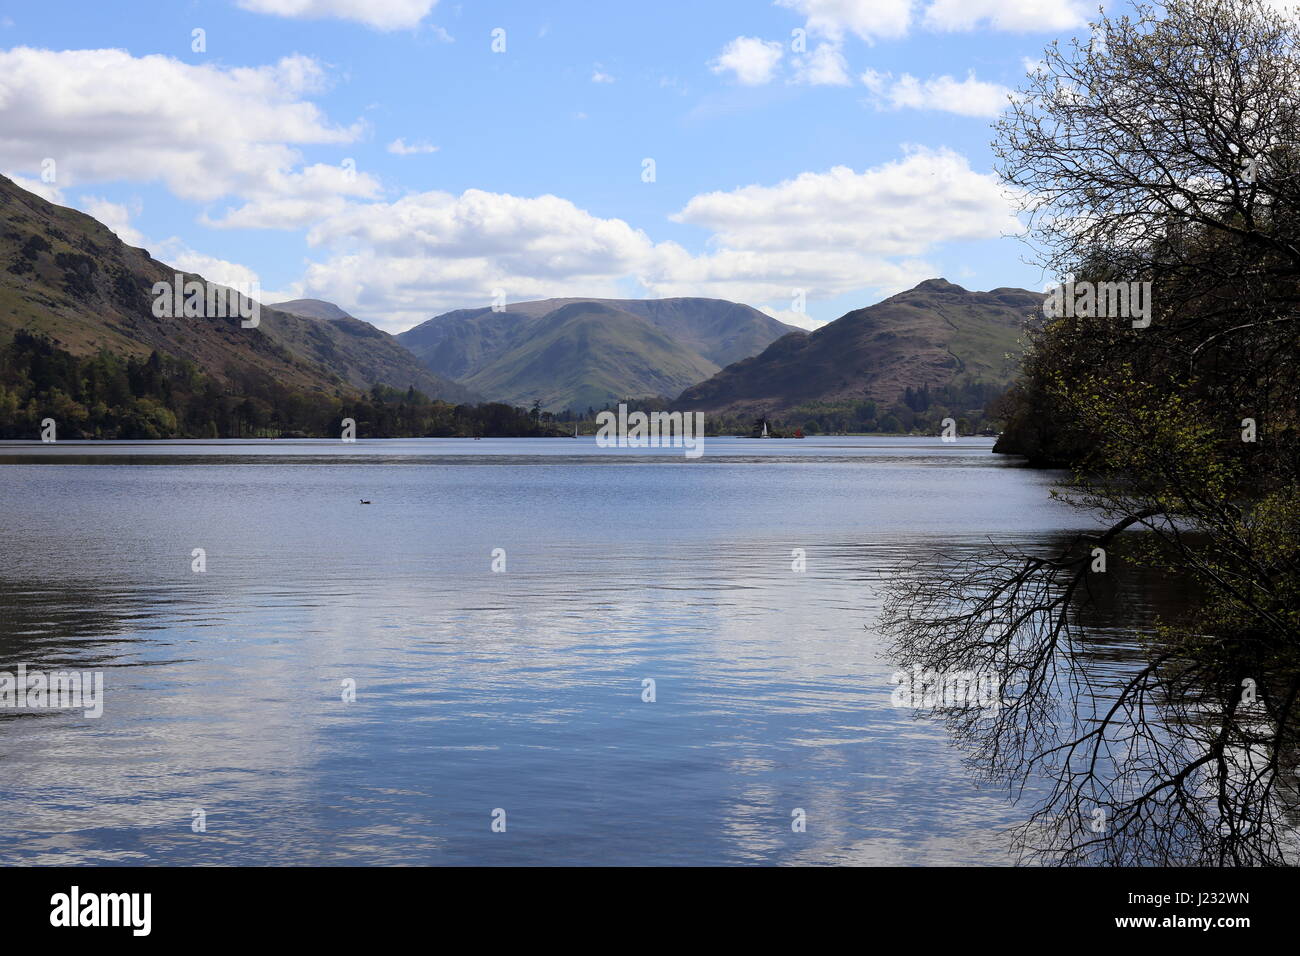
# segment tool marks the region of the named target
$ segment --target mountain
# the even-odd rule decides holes
[[[932,279],[881,302],[850,313],[810,333],[792,332],[768,346],[762,353],[727,366],[715,376],[682,392],[673,408],[740,414],[779,414],[811,402],[838,404],[870,398],[884,407],[898,403],[909,389],[936,389],[962,380],[996,384],[1009,383],[1018,369],[1016,340],[1027,319],[1041,309],[1043,295],[1020,289],[1004,288],[975,293],[943,279]]]
[[[404,390],[412,385],[432,396],[460,402],[468,393],[464,387],[432,376],[390,335],[351,317],[322,321],[262,306],[256,328],[243,328],[238,313],[225,318],[155,317],[153,287],[158,281],[174,284],[179,271],[150,257],[147,251],[127,245],[105,226],[84,213],[47,202],[0,175],[0,341],[20,329],[44,336],[65,351],[85,357],[103,350],[126,356],[146,357],[154,351],[190,362],[233,389],[250,379],[337,397],[380,384]],[[181,273],[183,282],[205,280],[193,274]]]
[[[469,388],[430,372],[393,336],[347,313],[335,304],[315,299],[298,299],[275,304],[263,309],[263,322],[268,313],[307,321],[292,322],[280,320],[272,322],[272,331],[278,340],[295,354],[309,358],[332,370],[352,386],[364,390],[378,383],[401,389],[412,387],[430,397],[456,403],[478,402],[481,398]]]
[[[318,299],[304,298],[273,303],[269,307],[305,318],[330,321],[354,318],[333,303]]]
[[[509,304],[502,312],[487,308],[458,310],[440,315],[396,337],[433,373],[459,381],[494,399],[525,405],[539,399],[547,409],[600,407],[619,398],[672,395],[713,375],[725,365],[752,355],[792,329],[748,306],[721,300],[698,298],[635,300],[559,298]]]

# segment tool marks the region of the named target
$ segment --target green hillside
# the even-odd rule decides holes
[[[513,303],[500,312],[489,309],[458,310],[438,316],[397,337],[433,373],[456,380],[495,400],[532,404],[536,399],[551,410],[598,408],[618,398],[673,394],[716,373],[723,364],[754,354],[792,329],[747,306],[715,299],[612,300],[569,298]]]

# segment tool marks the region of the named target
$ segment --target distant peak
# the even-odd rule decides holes
[[[924,281],[918,284],[912,291],[934,292],[965,293],[969,291],[958,285],[950,282],[942,278],[932,278]]]
[[[335,320],[353,317],[333,303],[318,299],[308,298],[304,298],[269,304],[270,308],[302,317],[320,320]]]

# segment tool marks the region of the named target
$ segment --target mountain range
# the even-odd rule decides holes
[[[1039,311],[1043,296],[1021,289],[969,290],[937,278],[805,333],[746,305],[710,298],[629,299],[557,298],[443,313],[395,337],[319,299],[299,299],[262,306],[257,328],[241,328],[240,318],[159,318],[153,312],[155,282],[174,282],[178,273],[83,213],[45,201],[0,175],[0,345],[19,328],[47,338],[58,348],[82,357],[106,351],[145,359],[153,351],[190,362],[234,393],[254,381],[343,399],[382,385],[454,403],[493,401],[552,410],[599,408],[626,398],[661,398],[680,409],[740,416],[780,416],[810,405],[839,406],[870,400],[884,408],[896,405],[911,391],[962,385],[1005,386],[1018,372],[1017,339],[1029,316]]]
[[[530,405],[536,400],[549,410],[600,408],[612,401],[630,397],[672,396],[718,373],[725,366],[755,354],[794,329],[749,306],[709,298],[625,299],[558,298],[509,304],[500,310],[485,308],[459,310],[439,315],[399,335],[398,339],[433,373],[462,382],[474,390],[511,404]]]

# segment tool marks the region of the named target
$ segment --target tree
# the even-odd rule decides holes
[[[1000,673],[1009,704],[990,719],[968,709],[948,715],[990,775],[1017,787],[1045,773],[1051,790],[1021,835],[1026,851],[1064,862],[1247,864],[1296,862],[1283,820],[1296,810],[1295,702],[1300,696],[1300,395],[1296,359],[1300,327],[1300,31],[1261,0],[1170,0],[1162,9],[1140,4],[1132,17],[1100,17],[1090,41],[1051,46],[998,126],[1000,173],[1022,198],[1031,243],[1044,267],[1067,282],[1072,309],[1050,318],[1030,335],[1023,379],[1011,397],[1007,449],[1036,451],[1074,466],[1061,495],[1100,527],[1046,554],[1002,550],[939,563],[943,570],[899,579],[886,617],[900,661],[926,667],[985,666]],[[1081,626],[1105,579],[1095,558],[1119,550],[1128,569],[1172,575],[1190,594],[1189,610],[1148,629],[1132,673],[1107,675],[1090,669]],[[1145,298],[1144,315],[1129,308],[1133,294]],[[1101,830],[1089,825],[1089,812],[1109,821]],[[1242,682],[1259,690],[1247,706]]]

